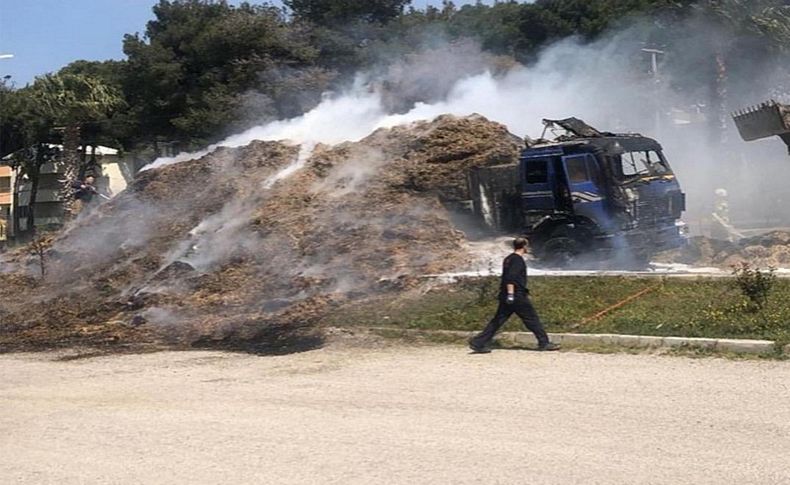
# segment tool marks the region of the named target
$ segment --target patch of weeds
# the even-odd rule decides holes
[[[752,267],[752,265],[744,261],[740,265],[733,267],[732,273],[734,277],[735,284],[749,301],[749,311],[758,311],[763,309],[767,303],[769,297],[777,278],[775,273],[776,268],[770,267],[765,271]]]
[[[768,339],[790,344],[790,279],[778,279],[772,284],[771,295],[761,309],[755,311],[751,303],[739,290],[731,278],[665,279],[630,277],[530,277],[531,299],[549,332],[611,333],[662,336]],[[494,277],[466,278],[453,284],[437,286],[428,291],[386,296],[370,302],[357,302],[338,309],[326,321],[334,325],[386,326],[407,329],[479,331],[494,314],[497,304],[498,279]],[[659,284],[655,289],[585,325],[577,326],[579,322],[649,287]],[[525,331],[519,319],[514,315],[501,331]]]

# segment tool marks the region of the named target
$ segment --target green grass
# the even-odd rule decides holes
[[[778,280],[764,309],[755,311],[730,279],[698,279],[618,277],[531,277],[530,282],[532,300],[549,332],[610,333],[665,336],[771,339],[784,343],[790,342],[790,280]],[[340,325],[391,326],[397,328],[463,330],[480,330],[492,316],[497,304],[495,298],[498,282],[495,278],[474,278],[434,289],[426,293],[413,293],[373,300],[367,304],[342,307],[327,319],[329,324]],[[653,288],[650,292],[596,320],[581,324],[583,320],[647,288]],[[519,319],[514,315],[503,330],[523,330]]]

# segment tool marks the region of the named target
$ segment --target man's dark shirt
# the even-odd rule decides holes
[[[72,182],[71,187],[75,190],[73,194],[74,198],[81,200],[86,203],[92,202],[91,201],[96,192],[95,187],[89,185],[82,181],[76,180]],[[83,189],[82,187],[83,185],[87,186]]]
[[[505,298],[507,294],[507,284],[514,284],[516,297],[523,297],[528,294],[527,283],[527,268],[523,257],[516,253],[512,253],[504,259],[501,283],[500,297]]]

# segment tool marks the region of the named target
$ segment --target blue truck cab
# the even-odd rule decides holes
[[[685,227],[680,219],[685,207],[685,196],[658,142],[637,134],[619,134],[600,132],[578,119],[543,120],[548,129],[562,132],[554,140],[528,140],[517,165],[480,168],[469,178],[474,208],[491,226],[511,232],[517,231],[529,238],[533,255],[554,266],[572,266],[575,262],[586,259],[597,260],[620,258],[640,265],[645,264],[653,253],[682,246],[686,242]]]

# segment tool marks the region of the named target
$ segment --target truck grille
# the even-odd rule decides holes
[[[650,197],[640,193],[640,198],[637,202],[636,206],[637,210],[637,218],[641,224],[654,224],[663,220],[679,218],[682,212],[685,208],[685,198],[683,193],[679,191],[673,191],[661,196],[656,196]]]

